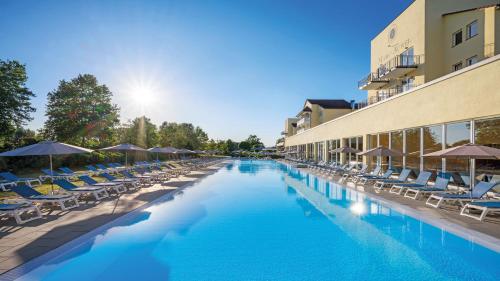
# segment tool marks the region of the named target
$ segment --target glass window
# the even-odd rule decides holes
[[[389,146],[389,133],[381,133],[383,134],[379,134],[379,139],[378,146],[382,146],[388,148]],[[389,159],[389,157],[381,157],[380,162],[382,167],[385,169],[388,167]]]
[[[485,120],[475,121],[475,143],[500,149],[500,118],[499,118]],[[485,179],[491,180],[491,175],[500,175],[500,160],[490,160],[476,159],[476,175],[479,180],[483,180]],[[496,176],[494,180],[500,180],[500,176]]]
[[[461,122],[463,123],[446,124],[446,148],[456,147],[465,144],[470,143],[470,122]],[[452,173],[457,177],[453,177],[453,181],[457,184],[467,186],[469,181],[469,161],[465,159],[446,159],[446,171]],[[463,182],[457,182],[461,178]]]
[[[391,149],[398,151],[403,152],[403,132],[401,131],[394,131],[396,132],[391,132]],[[394,156],[396,157],[391,157],[391,166],[394,170],[400,172],[403,166],[403,157],[401,156]]]
[[[377,141],[377,135],[369,135],[368,138],[368,144],[367,149],[369,149],[376,148],[378,144]],[[374,169],[377,163],[377,159],[376,157],[372,157],[364,156],[368,158],[367,159],[368,165],[370,169]]]
[[[404,51],[401,55],[401,62],[402,66],[411,66],[415,64],[414,61],[414,51],[413,47],[411,47]]]
[[[442,126],[438,125],[439,126],[424,127],[423,129],[424,155],[433,152],[437,151],[442,150],[443,142],[442,130]],[[437,158],[424,158],[424,170],[438,172],[442,170],[442,160]]]
[[[467,28],[467,39],[469,39],[477,35],[478,35],[478,21],[476,20],[471,23],[467,25],[466,30]]]
[[[354,148],[352,149],[357,149],[357,139],[355,138],[350,138],[349,141],[349,147]],[[349,153],[348,156],[349,161],[357,161],[357,158],[355,153]]]
[[[453,65],[452,70],[455,71],[462,69],[462,62],[460,62],[458,63]]]
[[[467,59],[466,62],[466,66],[469,66],[474,64],[478,62],[478,58],[476,54],[475,56],[473,56]]]
[[[357,140],[357,148],[359,151],[363,151],[364,150],[363,145],[363,137],[358,137]],[[357,161],[361,163],[363,161],[363,157],[359,155],[357,155]]]
[[[412,170],[414,174],[418,176],[420,169],[420,128],[415,128],[413,129],[409,129],[405,131],[406,137],[406,167]]]
[[[452,34],[452,47],[453,47],[462,43],[462,31],[460,28],[460,30]]]

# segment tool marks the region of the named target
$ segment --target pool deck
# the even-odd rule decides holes
[[[205,177],[216,172],[224,162],[206,168],[194,171],[187,175],[172,179],[162,184],[155,184],[151,186],[142,188],[137,191],[130,191],[118,196],[112,196],[97,203],[82,204],[77,208],[66,211],[54,209],[50,211],[43,211],[43,218],[18,226],[12,218],[2,220],[0,227],[0,275],[56,248],[98,227],[114,220],[166,194],[188,186]]]
[[[392,208],[422,220],[427,223],[443,228],[462,237],[478,243],[500,252],[500,215],[491,213],[482,221],[480,221],[460,215],[460,207],[443,204],[440,209],[437,209],[426,205],[423,199],[416,200],[405,198],[401,195],[390,194],[387,190],[377,193],[371,185],[357,185],[350,182],[343,185],[356,190],[367,193],[370,197],[379,201]],[[333,178],[307,168],[301,168],[300,170],[337,183],[341,176],[336,176]]]

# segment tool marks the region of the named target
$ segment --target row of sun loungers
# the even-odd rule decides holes
[[[5,190],[9,190],[14,192],[22,199],[10,200],[0,204],[0,215],[13,216],[19,225],[42,217],[39,207],[47,205],[56,206],[65,211],[80,206],[79,199],[83,197],[90,197],[97,201],[110,197],[110,194],[120,194],[130,190],[135,190],[156,182],[161,183],[169,180],[174,177],[187,174],[195,168],[202,168],[214,164],[214,158],[194,161],[186,161],[176,164],[156,161],[152,163],[145,162],[126,168],[117,163],[108,164],[108,166],[101,165],[87,166],[88,172],[75,172],[68,168],[62,168],[60,172],[41,171],[45,174],[38,178],[20,178],[9,172],[0,173],[0,177],[4,179],[4,183],[10,183],[3,186]],[[43,179],[51,179],[53,184],[61,188],[64,193],[52,195],[44,195],[32,187],[36,184],[41,184]],[[102,177],[105,181],[99,182],[89,175]],[[76,185],[72,180],[84,182],[83,186]]]
[[[399,195],[409,199],[418,200],[423,197],[427,206],[439,208],[444,204],[457,204],[461,207],[460,214],[481,221],[485,218],[487,214],[495,212],[500,212],[500,201],[498,197],[491,198],[487,195],[495,186],[500,185],[500,181],[495,178],[488,182],[479,182],[473,189],[468,191],[454,190],[449,189],[451,175],[439,175],[434,179],[434,184],[429,184],[433,173],[426,171],[422,171],[415,180],[411,181],[409,179],[412,172],[410,169],[403,169],[400,173],[397,178],[393,178],[393,170],[389,169],[382,174],[382,170],[380,166],[375,167],[372,172],[367,172],[367,166],[363,164],[360,166],[355,163],[340,165],[335,163],[331,164],[323,162],[320,163],[300,162],[308,165],[311,170],[329,176],[333,176],[340,175],[339,183],[351,182],[362,185],[372,184],[375,192],[382,192],[385,190],[392,194]]]

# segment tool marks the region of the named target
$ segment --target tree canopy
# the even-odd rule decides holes
[[[56,90],[48,93],[48,102],[46,112],[47,120],[44,126],[43,133],[45,138],[52,139],[77,145],[88,147],[97,147],[107,145],[113,143],[113,134],[116,127],[119,123],[119,108],[111,102],[112,94],[106,85],[99,85],[95,76],[88,74],[83,74],[69,81],[62,80]]]
[[[32,120],[31,114],[36,110],[31,105],[31,98],[35,96],[25,85],[28,78],[26,72],[25,66],[16,61],[4,61],[0,60],[0,147],[8,146],[10,140],[16,131],[18,129],[28,121]]]
[[[144,116],[142,116],[130,121],[122,126],[118,129],[119,141],[121,143],[130,143],[144,148],[148,148],[158,145],[158,140],[157,129],[156,125],[152,123],[150,119]]]
[[[247,139],[241,142],[240,141],[239,147],[240,149],[249,151],[252,150],[256,150],[260,149],[264,147],[264,145],[259,138],[255,135],[250,135]]]
[[[159,146],[170,146],[178,148],[195,149],[202,149],[208,140],[208,135],[200,128],[188,123],[163,122],[160,127],[158,132],[159,138]]]

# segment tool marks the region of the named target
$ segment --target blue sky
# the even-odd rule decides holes
[[[203,128],[211,138],[241,140],[252,133],[262,138],[266,145],[273,145],[283,127],[285,118],[296,115],[306,98],[338,98],[359,100],[365,98],[365,93],[356,89],[357,81],[369,72],[370,40],[407,6],[412,0],[304,1],[273,1],[269,0],[227,1],[62,1],[1,0],[0,5],[0,59],[9,60],[14,59],[26,64],[29,78],[28,85],[37,96],[33,101],[37,111],[29,127],[37,130],[43,125],[47,92],[56,88],[61,79],[69,80],[81,73],[92,73],[114,93],[114,102],[120,106],[122,121],[146,114],[158,125],[163,121],[178,122],[190,122]]]

